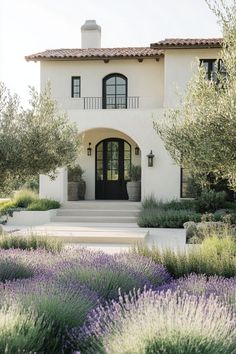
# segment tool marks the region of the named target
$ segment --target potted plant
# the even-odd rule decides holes
[[[84,200],[85,196],[86,187],[86,183],[82,177],[84,173],[84,171],[79,164],[75,166],[71,167],[68,168],[68,201]]]
[[[130,177],[130,181],[127,182],[127,190],[128,196],[130,201],[140,201],[141,199],[141,166],[137,165],[131,165]]]

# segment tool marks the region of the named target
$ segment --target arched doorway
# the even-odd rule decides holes
[[[122,139],[118,138],[110,138],[100,141],[96,146],[95,171],[95,195],[96,199],[117,200],[124,200],[128,198],[126,187],[126,183],[130,178],[131,156],[131,145],[126,141]]]

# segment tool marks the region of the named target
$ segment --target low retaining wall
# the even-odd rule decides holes
[[[9,217],[8,220],[7,224],[9,225],[20,226],[35,226],[45,224],[51,221],[51,218],[56,215],[57,209],[51,209],[53,210],[43,211],[25,211],[13,212],[13,217]]]

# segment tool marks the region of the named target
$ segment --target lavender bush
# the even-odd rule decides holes
[[[235,352],[236,324],[236,319],[235,315],[230,308],[224,306],[215,298],[211,296],[209,298],[192,296],[185,293],[180,297],[178,293],[169,291],[160,293],[149,290],[137,295],[120,297],[119,302],[113,302],[105,306],[101,306],[92,312],[88,320],[88,324],[84,327],[82,331],[73,330],[70,334],[70,340],[72,345],[77,350],[81,350],[82,354],[95,353],[120,354],[128,353],[137,354],[172,353],[231,354]]]
[[[14,305],[10,306],[4,306],[0,308],[0,353],[7,353],[11,354],[16,353],[42,353],[44,346],[45,338],[50,331],[51,330],[49,325],[45,323],[44,319],[29,309],[26,312],[20,305]]]
[[[76,326],[81,327],[84,322],[88,312],[98,304],[98,296],[81,284],[74,287],[73,284],[64,288],[49,275],[43,275],[34,278],[33,280],[24,280],[13,282],[9,282],[0,290],[1,300],[2,302],[11,306],[15,306],[20,303],[22,307],[26,312],[32,309],[39,317],[44,319],[44,323],[47,328],[47,332],[45,335],[45,345],[43,353],[59,353],[66,340],[66,330]]]
[[[208,297],[212,295],[216,296],[225,303],[233,305],[236,310],[236,277],[231,278],[227,279],[223,277],[214,276],[208,277],[203,274],[199,275],[195,274],[191,274],[191,275],[180,278],[168,284],[162,286],[157,290],[161,291],[165,290],[166,291],[171,290],[172,292],[176,292],[181,296],[185,293],[191,295],[200,296],[204,296]]]
[[[33,251],[24,250],[16,249],[10,249],[8,250],[0,250],[0,282],[11,280],[34,277],[40,275],[48,273],[52,273],[51,269],[51,265],[59,258],[43,250]]]
[[[84,250],[78,253],[78,257],[66,262],[62,262],[62,266],[57,265],[57,273],[59,268],[59,273],[60,281],[66,284],[75,283],[77,282],[82,283],[98,293],[103,299],[112,299],[118,297],[118,290],[120,289],[125,292],[129,291],[135,288],[151,287],[160,285],[170,280],[170,275],[163,266],[155,264],[154,262],[144,257],[139,257],[134,255],[122,254],[113,256],[105,254],[101,252],[92,252]]]
[[[129,254],[125,253],[123,254],[119,254],[114,256],[115,261],[121,264],[122,265],[126,264],[125,265],[138,272],[145,275],[151,283],[153,287],[156,287],[168,282],[171,281],[171,277],[167,270],[163,265],[159,264],[156,263],[149,258],[147,257],[142,256],[138,256],[134,254]]]
[[[26,278],[32,277],[34,273],[32,268],[22,263],[12,259],[2,258],[0,260],[0,281],[3,282],[10,280]]]

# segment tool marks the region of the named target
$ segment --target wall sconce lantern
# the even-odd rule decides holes
[[[91,142],[89,142],[89,147],[87,149],[87,156],[91,156],[92,154]]]
[[[153,160],[155,155],[152,153],[152,149],[148,155],[147,154],[148,162],[148,167],[153,167]]]
[[[136,146],[135,149],[135,155],[139,155],[139,152],[140,150],[138,146]]]

